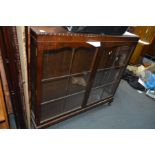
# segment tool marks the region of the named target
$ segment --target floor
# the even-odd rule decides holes
[[[10,114],[9,116],[10,126],[11,129],[16,129],[15,117],[14,114]]]
[[[155,128],[155,100],[151,98],[150,98],[143,93],[144,94],[141,94],[131,87],[129,86],[127,82],[122,80],[116,93],[114,101],[113,101],[111,106],[103,105],[96,108],[88,111],[79,115],[73,117],[65,121],[55,125],[49,127],[49,129],[150,129]]]
[[[117,91],[115,95],[114,101],[112,102],[111,106],[103,105],[96,108],[88,111],[79,115],[73,117],[58,124],[49,127],[48,129],[154,129],[155,127],[155,100],[151,98],[150,98],[143,93],[143,94],[138,93],[137,90],[133,89],[126,81],[122,80]],[[14,116],[10,116],[11,128],[16,128],[14,120]]]

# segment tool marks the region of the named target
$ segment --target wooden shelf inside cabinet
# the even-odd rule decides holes
[[[138,38],[134,36],[127,35],[117,36],[111,36],[91,34],[70,33],[63,27],[30,27],[31,37],[30,66],[31,99],[32,111],[33,114],[32,121],[36,128],[42,128],[56,123],[97,106],[106,103],[111,102],[118,86],[123,72],[137,44]],[[101,47],[94,47],[86,42],[95,42],[97,41],[101,42]]]

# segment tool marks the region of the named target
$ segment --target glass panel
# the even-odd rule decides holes
[[[63,114],[64,110],[65,103],[65,99],[62,99],[48,103],[44,104],[41,105],[41,121],[43,121],[47,119],[53,118],[59,115]]]
[[[59,99],[48,103],[44,104],[41,105],[41,121],[43,121],[47,119],[52,119],[52,118],[60,116],[68,112],[76,109],[81,107],[82,101],[83,103],[84,93],[78,93],[80,94],[76,94],[68,97],[64,97],[63,99]]]
[[[96,87],[107,84],[108,83],[114,82],[118,80],[119,80],[119,75],[122,73],[122,69],[106,69],[108,70],[99,71],[99,69],[96,73],[94,83],[93,82],[93,87]]]
[[[103,51],[103,53],[101,57],[100,64],[99,62],[99,67],[97,68],[101,69],[106,68],[110,68],[116,66],[121,66],[125,65],[127,61],[127,57],[128,57],[131,51],[131,47],[129,46],[120,46],[118,47],[110,48]]]
[[[105,71],[104,81],[103,79],[101,85],[108,83],[117,82],[115,81],[119,80],[119,77],[122,72],[122,69],[110,69],[108,70]]]
[[[92,89],[90,93],[89,99],[88,100],[88,104],[91,104],[95,102],[100,101],[102,93],[102,88],[94,88],[96,89]]]
[[[106,71],[97,71],[95,77],[94,84],[93,82],[93,87],[96,87],[101,85],[105,83],[106,85],[106,81],[104,81],[108,75],[108,72]]]
[[[68,75],[69,73],[69,69],[71,61],[72,53],[72,49],[68,48],[61,48],[63,49],[59,49],[50,51],[43,52],[43,79],[49,78],[62,76],[64,75]]]
[[[69,87],[69,94],[73,94],[81,91],[84,91],[86,88],[89,76],[89,74],[87,73],[83,73],[83,74],[71,76],[70,78]]]
[[[115,60],[115,64],[113,65],[118,66],[122,66],[126,64],[127,62],[127,57],[129,56],[131,49],[131,47],[127,46],[120,46],[122,47],[118,47],[117,50],[117,57],[116,55],[114,62]]]
[[[42,102],[43,102],[54,99],[65,96],[67,95],[67,91],[68,79],[70,78],[63,78],[59,79],[50,81],[43,82],[42,85]]]
[[[97,88],[92,89],[90,93],[89,99],[88,100],[88,104],[87,102],[88,106],[90,104],[94,104],[92,103],[97,102],[101,100],[105,99],[114,95],[114,90],[115,92],[117,82],[112,84],[107,85]]]
[[[102,54],[101,59],[99,64],[98,69],[111,68],[109,67],[113,66],[114,60],[115,60],[116,52],[116,48],[109,48],[105,50],[102,52]]]
[[[69,111],[74,110],[81,107],[84,97],[84,93],[78,93],[80,94],[73,95],[69,97],[67,97],[65,106],[64,110],[65,112]]]
[[[88,48],[80,47],[82,48],[77,48],[75,51],[75,55],[74,55],[72,67],[71,72],[71,74],[77,73],[81,73],[86,71],[90,71],[91,66],[93,59],[95,51],[95,48],[92,49]]]
[[[103,87],[103,91],[102,94],[101,99],[103,99],[113,96],[114,90],[115,92],[116,84],[117,83],[109,85]]]

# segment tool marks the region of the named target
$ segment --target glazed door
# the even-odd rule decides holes
[[[101,48],[100,48],[102,55],[101,53],[101,57],[96,69],[95,76],[94,81],[93,79],[92,87],[90,91],[88,100],[87,101],[87,105],[93,104],[102,100],[104,100],[113,96],[118,85],[122,74],[132,53],[134,47],[133,44],[124,42],[120,43],[121,42],[117,43],[108,43],[102,44]]]
[[[42,51],[42,63],[41,94],[41,100],[40,119],[41,123],[62,115],[71,111],[81,108],[83,101],[90,74],[95,53],[96,53],[96,48],[86,43],[56,43],[53,48],[46,50],[46,49]]]

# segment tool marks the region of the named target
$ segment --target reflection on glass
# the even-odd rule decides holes
[[[69,86],[69,94],[73,94],[78,92],[85,91],[87,84],[89,76],[89,74],[87,73],[82,74],[73,76],[70,77]]]

